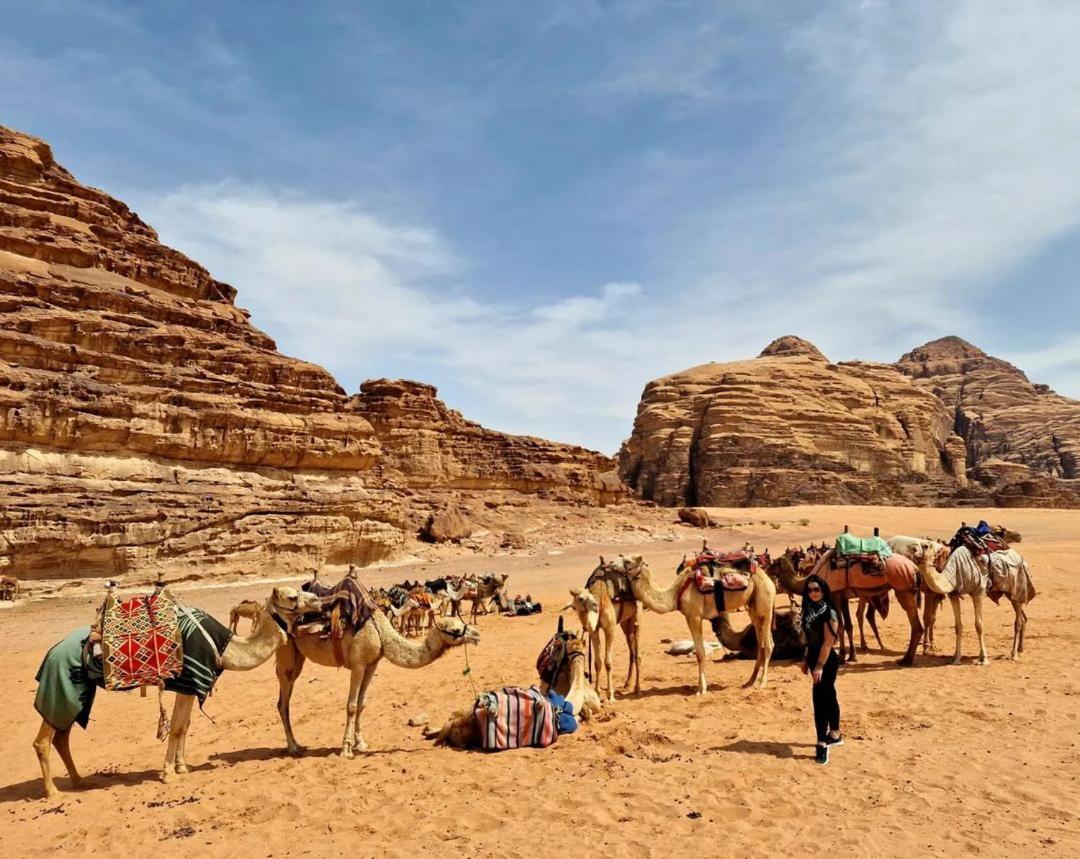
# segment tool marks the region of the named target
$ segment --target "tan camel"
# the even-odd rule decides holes
[[[908,558],[917,564],[921,564],[924,555],[928,556],[934,568],[939,572],[943,570],[949,558],[951,551],[945,543],[929,538],[920,538],[898,535],[887,541],[893,552]],[[935,621],[938,608],[943,600],[943,596],[934,592],[928,585],[925,577],[920,575],[920,587],[924,597],[923,618],[923,633],[922,650],[924,654],[938,652],[934,641]]]
[[[1016,661],[1023,650],[1027,619],[1026,604],[1036,596],[1028,565],[1014,549],[976,558],[966,547],[961,546],[953,550],[943,569],[939,573],[930,561],[929,553],[924,555],[920,564],[920,573],[930,590],[940,597],[933,607],[935,613],[941,597],[948,596],[953,609],[956,639],[952,664],[961,664],[962,627],[960,596],[969,595],[972,599],[976,632],[979,643],[978,665],[989,664],[983,629],[983,600],[990,588],[1009,598],[1014,610],[1014,636],[1010,659]]]
[[[423,640],[415,643],[406,639],[395,630],[386,616],[377,610],[356,634],[347,627],[340,645],[345,657],[344,666],[350,669],[350,683],[346,706],[346,719],[341,751],[342,757],[351,758],[368,748],[361,731],[361,717],[365,706],[367,690],[384,655],[392,664],[407,668],[420,668],[428,665],[445,653],[447,648],[468,643],[479,644],[479,631],[455,618],[439,618]],[[279,683],[278,709],[285,733],[288,752],[294,756],[303,751],[296,741],[291,727],[290,702],[294,686],[306,660],[328,667],[338,667],[333,642],[316,634],[300,634],[291,638],[277,653],[277,672]]]
[[[571,603],[582,627],[582,635],[589,635],[593,654],[593,675],[596,679],[597,690],[603,694],[605,684],[600,682],[602,676],[606,682],[607,702],[615,699],[611,671],[616,626],[620,627],[625,638],[629,653],[628,673],[619,694],[628,695],[632,676],[634,680],[633,693],[640,695],[640,615],[637,600],[630,595],[616,602],[612,597],[612,590],[606,577],[626,576],[624,568],[617,564],[607,564],[600,556],[600,565],[593,570],[584,589],[570,589]],[[603,649],[601,650],[601,631],[603,635]]]
[[[263,606],[257,601],[245,599],[233,607],[230,611],[230,628],[233,633],[237,633],[240,619],[245,618],[251,621],[253,630],[255,625],[258,621],[259,616]]]
[[[268,661],[288,639],[288,631],[297,617],[307,612],[320,610],[321,602],[313,595],[287,587],[276,587],[260,611],[260,617],[251,635],[246,637],[234,636],[220,656],[220,668],[225,671],[245,671],[253,669]],[[60,794],[52,779],[50,764],[50,748],[55,746],[67,770],[73,786],[77,789],[83,787],[83,781],[77,770],[70,751],[70,728],[58,730],[43,720],[33,745],[40,764],[46,797],[52,798]],[[174,776],[189,772],[185,760],[185,743],[195,696],[177,693],[168,734],[168,742],[161,780],[169,782]]]
[[[639,555],[625,560],[625,569],[630,578],[635,596],[648,610],[660,613],[667,613],[677,610],[682,612],[694,641],[698,667],[698,695],[706,694],[707,688],[705,669],[705,652],[702,622],[719,616],[713,594],[701,594],[691,579],[695,571],[695,561],[683,560],[677,569],[675,581],[667,589],[658,589],[653,583],[650,571]],[[755,686],[762,687],[766,686],[769,663],[773,649],[772,625],[777,587],[763,568],[759,565],[750,576],[748,588],[740,591],[723,591],[723,600],[726,610],[731,611],[746,607],[758,636],[758,652],[753,671],[744,688]]]

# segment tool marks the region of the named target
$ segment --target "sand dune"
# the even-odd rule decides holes
[[[488,755],[432,748],[406,720],[424,711],[437,721],[473,696],[460,649],[421,672],[381,665],[364,718],[370,753],[350,762],[338,758],[348,677],[343,671],[308,666],[293,697],[294,725],[309,754],[297,761],[284,756],[272,664],[247,674],[227,674],[189,735],[190,775],[168,786],[157,779],[164,748],[154,740],[156,701],[133,694],[99,694],[89,732],[74,729],[73,751],[92,787],[45,802],[31,743],[37,728],[33,676],[44,650],[72,626],[89,621],[99,596],[27,602],[0,614],[0,647],[6,655],[0,736],[0,850],[5,856],[43,854],[66,848],[88,854],[337,855],[421,856],[461,851],[484,857],[573,851],[579,855],[680,856],[727,848],[733,856],[846,851],[849,855],[1076,855],[1080,842],[1076,802],[1080,766],[1080,676],[1077,672],[1076,552],[1080,549],[1080,512],[1011,510],[997,516],[1025,534],[1020,549],[1032,564],[1040,595],[1031,606],[1027,653],[1020,664],[1002,660],[1011,642],[1011,608],[987,608],[991,666],[948,666],[945,657],[919,657],[913,669],[894,665],[906,638],[906,620],[896,611],[882,629],[891,652],[863,654],[838,680],[847,741],[824,770],[813,765],[809,683],[791,663],[776,664],[766,691],[744,691],[751,662],[727,660],[709,664],[710,694],[693,698],[694,658],[665,656],[662,639],[687,637],[681,615],[644,615],[643,697],[617,701],[604,716],[548,749]],[[603,546],[579,545],[559,555],[492,559],[463,558],[373,572],[372,583],[439,573],[499,568],[511,574],[512,591],[530,591],[547,606],[539,618],[481,618],[483,644],[467,653],[478,686],[533,683],[535,656],[553,629],[568,586],[581,584]],[[858,532],[879,524],[884,533],[946,533],[978,511],[808,507],[793,509],[714,511],[723,520],[783,523],[708,532],[714,545],[735,545],[747,537],[761,548],[830,537],[845,523]],[[188,601],[224,618],[235,600],[265,593],[263,585],[182,591]],[[635,545],[662,581],[701,535],[688,530],[686,540]],[[969,603],[965,604],[965,656],[977,652]],[[946,616],[938,638],[948,649],[952,633]],[[626,649],[619,643],[615,674],[626,668]]]

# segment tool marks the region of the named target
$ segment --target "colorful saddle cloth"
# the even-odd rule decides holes
[[[892,551],[887,542],[883,538],[876,536],[861,538],[849,533],[842,533],[836,539],[834,548],[836,555],[842,558],[853,556],[860,560],[859,556],[876,555],[883,561],[891,555]]]
[[[322,603],[324,617],[329,618],[335,608],[339,609],[339,614],[356,630],[360,630],[371,617],[376,608],[374,600],[365,586],[354,576],[347,576],[335,585],[326,585],[314,579],[301,585],[302,589],[319,597]],[[307,623],[314,619],[305,617],[302,622]],[[403,589],[399,588],[407,600],[408,594]],[[402,599],[401,606],[406,601]]]
[[[542,682],[553,686],[566,659],[567,642],[575,637],[573,633],[560,631],[553,636],[544,647],[537,659],[536,668]]]
[[[551,702],[535,687],[505,687],[499,690],[485,692],[478,697],[474,705],[474,716],[480,729],[483,749],[493,751],[530,747],[545,747],[554,744],[558,738],[557,715]]]
[[[180,628],[176,603],[166,590],[162,590],[149,595],[144,595],[118,602],[110,596],[103,607],[101,622],[101,644],[103,659],[104,687],[108,690],[119,690],[147,686],[157,686],[179,674],[183,666],[183,654]]]
[[[954,550],[961,546],[967,548],[970,553],[977,558],[996,552],[1008,551],[1010,547],[1002,537],[992,531],[989,525],[981,521],[979,527],[963,526],[957,530],[949,544],[949,548]]]

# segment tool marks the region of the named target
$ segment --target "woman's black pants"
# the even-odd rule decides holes
[[[839,660],[835,651],[831,651],[823,668],[821,680],[813,686],[813,694],[814,718],[818,743],[825,743],[829,730],[840,731],[840,709],[836,692],[835,685],[838,670]]]

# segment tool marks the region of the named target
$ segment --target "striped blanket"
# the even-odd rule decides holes
[[[559,736],[556,714],[550,701],[535,687],[505,687],[499,690],[486,692],[477,698],[474,708],[474,717],[477,721],[482,739],[482,747],[486,750],[502,750],[529,747],[545,747],[554,744]]]

